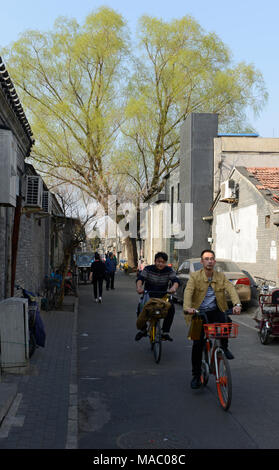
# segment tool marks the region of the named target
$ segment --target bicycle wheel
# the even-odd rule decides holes
[[[153,348],[154,358],[156,363],[160,363],[159,362],[161,358],[162,347],[161,334],[161,328],[160,321],[157,321],[153,327],[155,329],[154,334],[154,339]]]
[[[201,367],[201,382],[203,386],[206,386],[208,382],[209,378],[209,374],[210,372],[208,362],[208,353],[204,348],[203,353],[203,355]]]
[[[261,344],[266,345],[270,343],[271,341],[269,330],[269,329],[266,328],[266,326],[263,326],[261,330],[259,332],[259,336]]]
[[[31,331],[29,331],[29,357],[30,359],[33,355],[36,349],[36,341],[35,334]]]
[[[217,352],[217,360],[218,374],[219,378],[217,381],[217,373],[216,376],[216,383],[218,398],[221,405],[224,410],[227,411],[231,405],[232,393],[232,384],[230,368],[228,360],[223,352]]]

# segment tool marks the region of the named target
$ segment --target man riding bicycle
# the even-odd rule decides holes
[[[184,293],[184,300],[183,307],[186,323],[189,323],[189,316],[195,314],[195,310],[198,309],[207,315],[208,323],[218,322],[222,323],[226,322],[226,317],[225,313],[228,309],[226,297],[226,292],[228,293],[233,304],[233,314],[240,314],[241,310],[241,303],[237,291],[233,285],[222,272],[213,271],[216,263],[215,254],[212,250],[204,250],[201,254],[201,262],[204,267],[200,270],[191,274]],[[191,388],[198,388],[202,385],[200,380],[201,372],[202,353],[204,345],[204,333],[202,328],[201,336],[199,340],[194,340],[192,348],[192,373],[193,377],[191,384]],[[228,338],[222,338],[221,344],[228,359],[233,359],[234,357],[228,348]]]
[[[151,292],[152,297],[157,298],[162,298],[165,294],[167,290],[170,294],[175,292],[180,283],[175,272],[171,267],[167,266],[168,256],[165,252],[158,252],[155,256],[155,264],[147,266],[140,272],[138,274],[136,281],[136,289],[139,294],[144,294],[145,291]],[[175,312],[173,302],[168,311],[167,315],[164,319],[162,329],[162,339],[165,340],[173,341],[169,334]],[[140,340],[142,337],[147,335],[146,324],[137,334],[135,338],[136,341]],[[139,317],[141,302],[138,306],[137,314]],[[171,286],[168,290],[169,285],[171,282]]]

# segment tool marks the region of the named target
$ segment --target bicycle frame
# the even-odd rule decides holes
[[[234,323],[209,323],[206,314],[198,311],[196,313],[205,319],[206,322],[203,326],[206,338],[204,348],[204,358],[202,361],[202,365],[201,382],[205,387],[209,378],[209,374],[215,375],[218,399],[223,409],[227,411],[231,405],[232,393],[232,383],[229,363],[220,342],[222,338],[231,337],[236,337],[238,333],[238,326]]]
[[[152,350],[153,350],[155,362],[158,363],[160,362],[162,349],[161,326],[161,319],[162,321],[161,313],[161,309],[156,309],[148,321],[148,333]],[[158,297],[164,300],[169,300],[171,297],[168,292],[152,291],[145,291],[145,294],[158,294],[163,295],[163,297]]]
[[[222,354],[223,356],[224,352],[222,348],[221,349],[220,341],[219,339],[215,339],[211,347],[210,343],[210,339],[208,338],[207,337],[205,346],[207,349],[207,351],[210,356],[210,360],[208,362],[209,370],[211,374],[216,376],[216,381],[217,383],[220,379],[219,369],[218,364],[218,354]]]

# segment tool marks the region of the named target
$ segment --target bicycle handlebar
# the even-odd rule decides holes
[[[144,294],[149,294],[151,298],[152,296],[152,294],[158,295],[159,294],[163,297],[168,294],[172,299],[172,293],[167,290],[168,291],[157,291],[151,290],[153,291],[149,290],[151,291],[144,290]]]
[[[205,311],[201,311],[197,309],[195,309],[195,314],[192,316],[197,316],[204,317],[204,318],[207,324],[208,322],[208,318]],[[228,309],[227,311],[223,312],[225,316],[226,320],[227,320],[228,315],[233,315],[234,313],[233,314],[233,309]]]
[[[149,290],[144,290],[144,293],[148,293],[148,294],[152,293],[161,294],[166,295],[164,294],[170,293],[170,294],[172,293],[167,290],[165,291],[159,291],[151,290],[147,291]]]

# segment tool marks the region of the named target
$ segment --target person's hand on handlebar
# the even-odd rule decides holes
[[[192,308],[189,308],[187,309],[183,312],[190,314],[190,315],[194,315],[196,313],[196,309]]]
[[[168,293],[172,294],[176,292],[176,286],[173,286],[168,289]]]
[[[138,281],[137,285],[136,286],[136,290],[138,294],[142,294],[144,293],[144,289],[142,284],[141,281]]]
[[[241,306],[237,305],[233,307],[232,313],[236,315],[239,315],[241,312]]]

